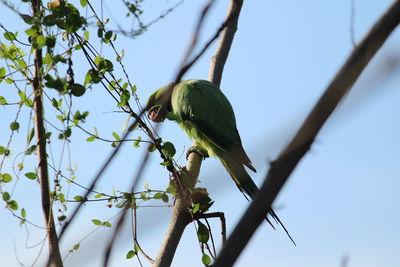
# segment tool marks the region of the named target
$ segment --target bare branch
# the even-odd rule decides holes
[[[265,180],[259,192],[228,239],[226,244],[221,251],[213,266],[216,267],[233,265],[256,230],[263,221],[273,202],[291,173],[301,159],[309,149],[319,131],[337,106],[356,81],[365,67],[394,29],[400,22],[400,0],[397,0],[386,12],[373,27],[364,39],[353,51],[343,66],[337,74],[315,106],[295,136],[287,147],[280,155],[277,160],[271,163],[271,167]]]
[[[216,51],[211,60],[208,80],[215,84],[219,87],[222,77],[223,70],[232,44],[235,33],[236,33],[239,14],[244,0],[238,0],[236,1],[231,1],[228,8],[226,20],[229,20],[229,24],[223,31],[217,47]],[[232,17],[232,20],[229,19]]]

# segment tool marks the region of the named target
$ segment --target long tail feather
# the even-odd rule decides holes
[[[252,199],[255,197],[259,190],[257,186],[253,181],[246,171],[243,165],[234,160],[225,156],[223,157],[219,157],[222,163],[225,167],[235,182],[238,187],[244,194],[247,200],[249,200],[246,195],[246,194]],[[276,223],[280,225],[286,233],[287,235],[294,245],[296,245],[294,240],[282,222],[272,208],[270,209],[269,215],[274,219]],[[275,227],[268,217],[268,214],[265,218],[265,220],[272,226],[273,230]]]

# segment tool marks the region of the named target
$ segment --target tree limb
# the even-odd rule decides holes
[[[154,265],[158,267],[163,266],[170,266],[181,237],[186,227],[191,222],[191,217],[189,212],[190,202],[183,192],[177,195],[166,235]],[[209,80],[219,86],[221,79],[223,70],[236,29],[241,7],[243,2],[242,0],[231,0],[226,20],[226,25],[223,29],[221,38],[216,52],[211,63]],[[193,187],[196,184],[202,161],[202,156],[197,153],[190,153],[187,161],[186,170],[192,181]],[[178,73],[179,80],[181,80]]]
[[[265,180],[258,194],[237,225],[224,246],[212,267],[228,266],[232,266],[235,262],[254,233],[263,220],[270,209],[273,202],[284,184],[298,163],[309,149],[319,131],[337,106],[356,81],[363,70],[394,29],[400,22],[400,0],[396,0],[393,4],[379,20],[361,42],[353,51],[343,66],[337,74],[315,106],[295,136],[290,143],[283,151],[275,161],[271,163],[271,167]]]
[[[237,25],[240,12],[243,2],[243,0],[232,0],[230,3],[227,11],[226,20],[230,20],[229,23],[222,33],[216,51],[211,60],[208,80],[215,83],[219,88],[222,77],[223,70],[230,50],[233,39],[237,29]]]
[[[62,267],[63,265],[59,247],[59,242],[55,226],[52,210],[52,205],[50,197],[49,178],[47,160],[45,131],[43,113],[41,73],[42,63],[42,50],[36,48],[34,51],[34,74],[32,86],[34,97],[35,127],[37,142],[38,166],[40,174],[39,177],[41,191],[42,209],[44,214],[46,229],[48,237],[49,249],[49,259],[53,266]],[[41,10],[41,0],[32,0],[32,10],[34,15],[38,14]]]

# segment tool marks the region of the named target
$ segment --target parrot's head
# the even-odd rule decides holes
[[[171,111],[171,96],[173,88],[173,83],[171,83],[167,85],[162,87],[154,92],[148,99],[146,106],[146,110],[148,111],[148,118],[153,121],[156,122],[163,122],[167,116],[167,113]]]

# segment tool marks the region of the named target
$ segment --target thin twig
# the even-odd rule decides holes
[[[114,242],[115,242],[117,236],[120,231],[123,224],[124,223],[127,211],[131,208],[130,205],[126,205],[118,221],[111,238],[106,249],[103,260],[103,266],[106,267],[108,264],[109,258],[111,254]],[[132,180],[131,193],[133,193],[146,166],[150,155],[149,149],[147,149],[144,156],[139,168]]]
[[[141,247],[138,241],[138,237],[137,232],[138,234],[137,227],[137,207],[133,207],[132,210],[132,214],[131,212],[133,219],[132,217],[133,225],[132,230],[134,242],[134,244],[146,259],[152,264],[154,264],[155,261],[147,254],[144,251]]]

